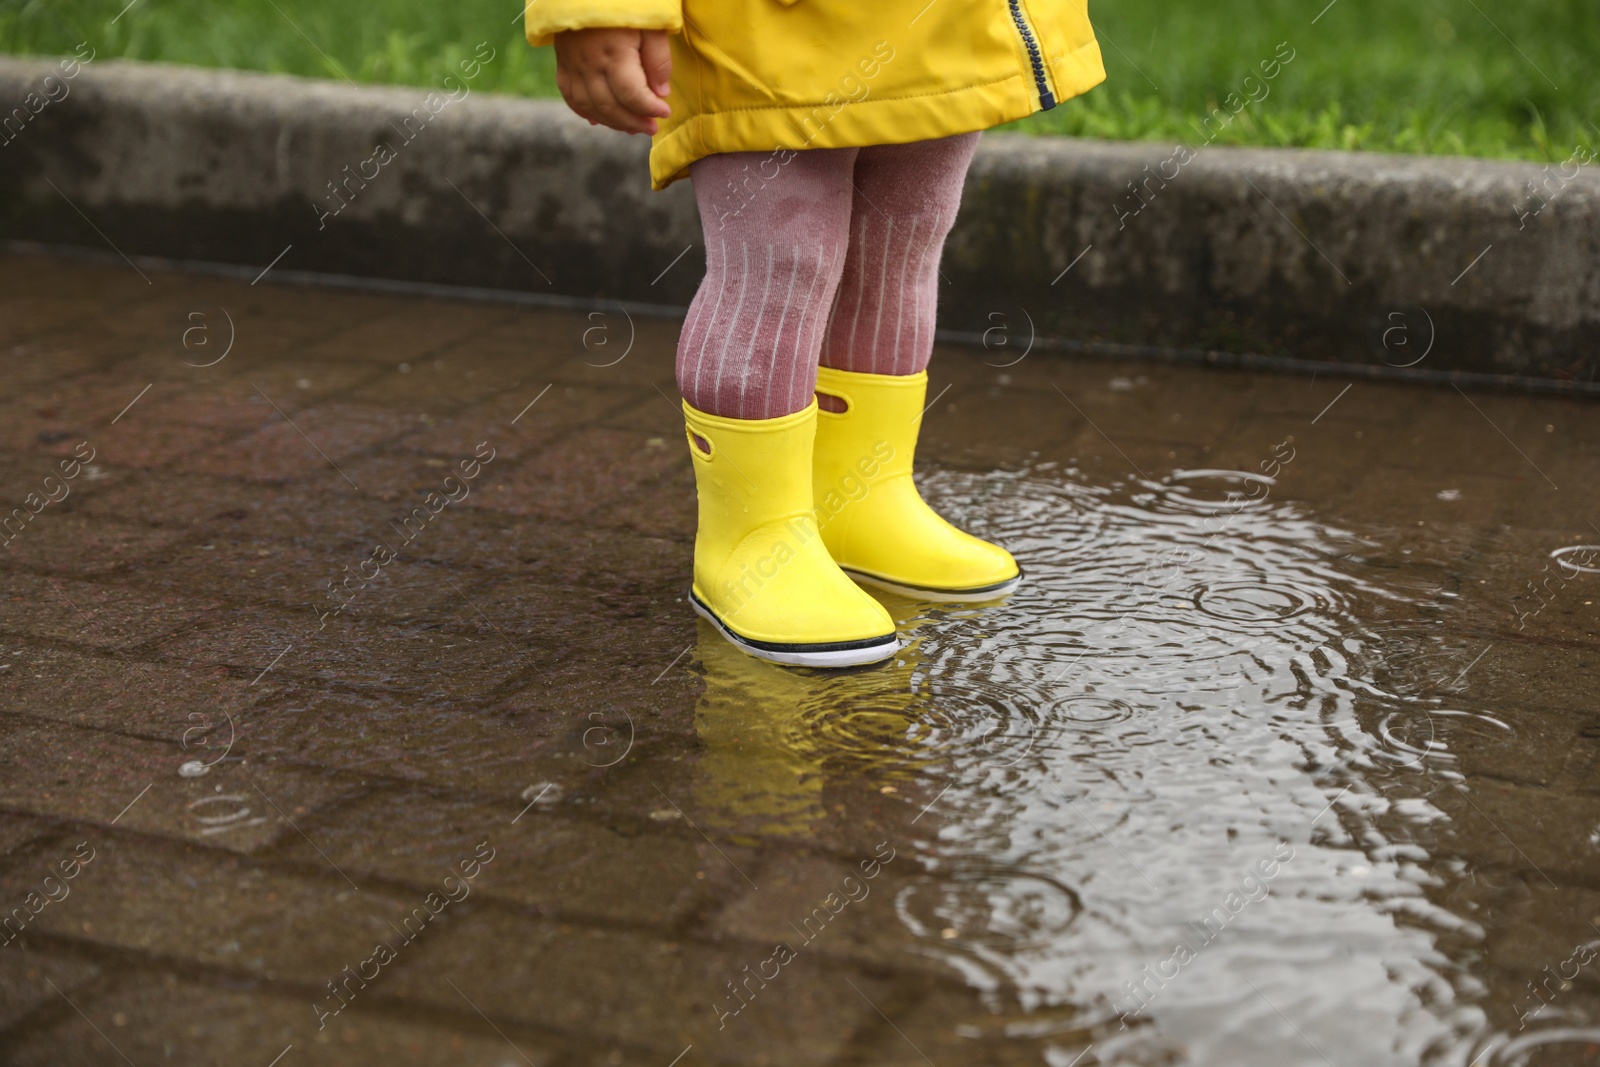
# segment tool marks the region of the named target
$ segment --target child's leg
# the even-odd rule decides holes
[[[1008,551],[953,528],[923,502],[913,480],[913,460],[928,388],[926,368],[932,349],[940,252],[958,208],[962,184],[976,144],[976,133],[932,141],[861,149],[855,170],[852,231],[845,269],[831,314],[817,384],[820,412],[814,447],[813,496],[826,519],[820,531],[833,560],[858,579],[904,595],[951,601],[985,601],[1006,595],[1018,585],[1022,572]]]
[[[707,241],[707,274],[692,304],[678,345],[676,367],[680,391],[692,406],[707,413],[737,419],[769,419],[798,412],[811,404],[825,320],[846,258],[852,202],[851,175],[857,149],[796,151],[781,166],[773,152],[726,153],[704,157],[689,168]]]
[[[894,621],[883,607],[843,574],[820,538],[813,503],[813,456],[818,414],[814,394],[822,332],[847,251],[854,148],[787,153],[751,153],[712,155],[690,166],[706,236],[708,268],[680,338],[676,364],[696,485],[698,513],[691,598],[694,609],[744,652],[770,661],[809,667],[843,667],[881,661],[899,650]]]
[[[822,365],[845,371],[891,375],[913,375],[925,369],[931,354],[938,286],[938,266],[943,244],[958,211],[963,181],[977,143],[977,132],[934,140],[861,148],[856,159],[849,250],[821,354]]]

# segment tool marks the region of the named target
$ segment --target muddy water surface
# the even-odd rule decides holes
[[[1537,679],[1482,684],[1515,611],[1459,591],[1479,579],[1406,569],[1413,531],[1362,522],[1359,510],[1335,518],[1272,492],[1294,463],[1321,463],[1304,436],[1298,444],[1270,444],[1259,470],[1191,469],[1100,482],[1072,466],[1038,461],[1009,472],[930,472],[924,491],[946,513],[1008,544],[1027,565],[1028,583],[1004,606],[951,610],[894,602],[914,643],[892,667],[844,681],[820,676],[745,693],[737,711],[720,706],[735,664],[701,640],[708,700],[701,721],[795,703],[770,743],[792,759],[787,771],[715,800],[731,827],[764,795],[777,833],[804,835],[830,780],[886,782],[907,807],[895,830],[920,872],[897,890],[892,916],[916,941],[902,946],[957,971],[986,1008],[948,1030],[973,1042],[972,1060],[1200,1064],[1498,1064],[1590,1062],[1600,1041],[1591,960],[1600,949],[1596,837],[1528,765],[1574,755],[1545,749],[1572,729],[1539,709]],[[1497,787],[1517,783],[1511,831],[1483,810],[1465,756]],[[1592,717],[1594,691],[1581,652],[1548,660],[1586,700],[1568,712]],[[1592,722],[1580,729],[1582,811],[1594,813]],[[1594,588],[1569,564],[1562,585],[1592,629]],[[1495,948],[1523,938],[1547,947],[1548,961]],[[1529,853],[1561,858],[1561,871],[1544,870]],[[777,781],[790,803],[771,804]]]
[[[0,490],[13,508],[87,441],[95,457],[0,557],[0,885],[0,1062],[695,1067],[1078,1066],[1548,1067],[1600,1060],[1600,711],[1596,706],[1600,429],[1591,404],[1402,386],[1034,357],[997,369],[972,350],[941,350],[917,462],[920,485],[945,515],[1015,551],[1028,578],[1007,604],[949,608],[888,599],[909,643],[888,665],[833,674],[783,670],[737,654],[686,609],[694,494],[670,377],[676,325],[233,282],[0,258],[0,283],[17,298],[0,375]],[[208,367],[181,346],[196,320],[225,308],[240,344]],[[620,360],[584,348],[598,327],[615,332]],[[470,494],[443,481],[478,456]]]

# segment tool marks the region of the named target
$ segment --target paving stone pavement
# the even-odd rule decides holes
[[[0,1061],[12,1064],[675,1064],[1054,1064],[1110,1038],[1083,1005],[997,1006],[995,989],[940,952],[965,931],[920,932],[907,913],[963,829],[902,751],[907,707],[876,675],[764,675],[715,642],[685,607],[695,503],[671,369],[676,321],[270,285],[13,256],[0,259],[0,512],[12,515],[0,575],[0,913],[20,916],[0,949]],[[1451,883],[1458,915],[1512,901],[1472,948],[1481,1015],[1511,1032],[1510,1003],[1600,917],[1596,582],[1585,574],[1526,599],[1551,546],[1599,541],[1600,420],[1581,402],[1258,375],[1148,364],[1113,364],[952,348],[937,353],[920,468],[933,482],[1070,466],[1088,486],[1188,471],[1250,469],[1289,433],[1305,455],[1276,484],[1273,497],[1341,536],[1360,565],[1417,594],[1381,621],[1429,655],[1428,628],[1452,610],[1450,674],[1488,643],[1472,699],[1517,726],[1515,750],[1486,733],[1451,735],[1452,770],[1473,791],[1436,795],[1457,835],[1409,847],[1497,878]],[[877,855],[870,891],[773,978],[740,986],[808,914]],[[821,688],[878,716],[857,728],[880,745],[806,741],[762,707],[812,708]],[[1573,1025],[1600,1019],[1600,985],[1586,969],[1559,1008]],[[983,625],[892,602],[907,625]]]

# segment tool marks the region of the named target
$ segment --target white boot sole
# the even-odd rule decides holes
[[[713,625],[723,637],[740,650],[754,657],[781,665],[817,668],[841,668],[865,665],[880,662],[893,656],[903,647],[897,636],[890,634],[880,642],[857,648],[809,650],[804,645],[791,648],[768,648],[753,643],[730,630],[691,592],[689,599],[695,611]]]

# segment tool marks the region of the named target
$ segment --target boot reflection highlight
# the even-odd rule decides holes
[[[699,622],[695,667],[704,677],[704,689],[695,712],[696,733],[703,747],[695,775],[695,819],[710,833],[713,829],[739,844],[753,844],[778,838],[796,841],[816,837],[830,813],[824,795],[830,777],[880,786],[911,779],[922,759],[916,736],[928,699],[913,688],[923,665],[914,630],[920,620],[896,620],[907,643],[891,662],[858,671],[808,671],[776,666],[741,653],[702,618]]]

